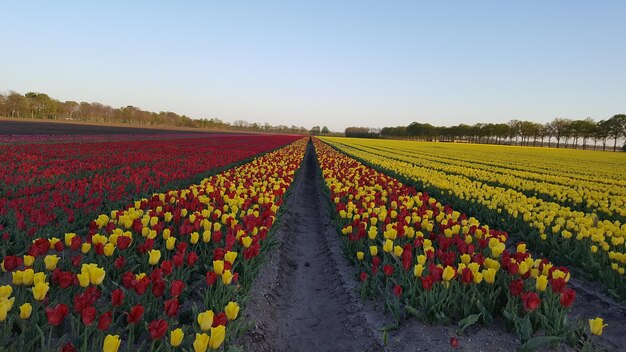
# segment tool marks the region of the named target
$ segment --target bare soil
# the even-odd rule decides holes
[[[154,134],[177,133],[228,133],[231,131],[215,131],[198,128],[191,128],[167,126],[147,126],[120,124],[112,124],[88,122],[56,120],[39,120],[8,118],[0,118],[0,134],[41,135],[39,134],[60,135],[91,134]]]

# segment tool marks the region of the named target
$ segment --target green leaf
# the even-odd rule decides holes
[[[457,334],[462,335],[465,329],[466,329],[474,324],[479,320],[482,313],[478,314],[473,314],[468,316],[460,321],[459,320]]]
[[[546,345],[560,340],[560,338],[556,336],[538,336],[529,340],[521,346],[520,352],[529,352],[537,350],[537,349]]]

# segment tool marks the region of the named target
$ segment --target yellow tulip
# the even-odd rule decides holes
[[[100,285],[103,281],[105,277],[106,273],[107,272],[103,269],[96,266],[97,267],[92,267],[89,272],[89,280],[92,285]]]
[[[210,339],[209,335],[202,333],[203,334],[196,333],[196,335],[195,339],[193,343],[194,351],[197,352],[206,352],[208,348]]]
[[[171,331],[170,334],[170,345],[174,347],[178,347],[181,344],[184,337],[184,333],[182,329],[181,328],[177,328],[177,329]]]
[[[91,243],[82,243],[81,247],[81,251],[83,254],[87,254],[91,249]]]
[[[364,252],[360,251],[356,253],[356,256],[359,261],[362,261],[364,257]]]
[[[197,317],[197,321],[202,331],[208,331],[212,325],[213,324],[214,314],[212,310],[207,310],[207,311],[199,313]]]
[[[197,244],[199,240],[199,233],[197,232],[192,232],[190,236],[190,242],[193,244]]]
[[[18,285],[22,285],[23,283],[23,277],[24,272],[22,271],[16,271],[11,273],[12,275],[12,284],[17,286]]]
[[[26,319],[30,318],[30,317],[32,313],[32,305],[29,303],[24,303],[19,307],[20,311],[20,318],[25,320]]]
[[[76,235],[75,233],[66,233],[64,237],[66,247],[67,246],[71,246],[72,240]]]
[[[384,252],[389,253],[393,250],[393,241],[389,239],[387,239],[384,244],[383,247]]]
[[[216,274],[220,275],[223,273],[224,269],[224,261],[220,260],[214,260],[213,263],[213,269]]]
[[[400,246],[395,246],[393,252],[394,250],[394,254],[396,257],[400,257],[401,256],[403,252],[403,248]]]
[[[0,322],[2,322],[6,320],[7,316],[9,310],[7,305],[3,304],[0,300]]]
[[[427,259],[426,255],[419,255],[418,257],[417,255],[417,260],[418,264],[423,265],[425,264]]]
[[[33,256],[28,255],[24,255],[23,257],[24,265],[27,267],[31,267],[34,265],[35,257]]]
[[[90,283],[90,278],[88,273],[79,273],[78,275],[77,273],[77,278],[81,287],[88,287]]]
[[[10,297],[13,291],[13,289],[11,285],[3,285],[5,286],[0,286],[0,298],[6,298]]]
[[[161,257],[161,253],[160,250],[151,250],[148,252],[149,256],[149,264],[151,265],[157,265]]]
[[[490,268],[483,270],[482,273],[484,281],[490,284],[494,283],[496,274],[496,270],[493,269],[493,268]]]
[[[372,257],[377,256],[378,252],[378,247],[376,246],[370,246],[370,253]]]
[[[480,284],[482,282],[483,278],[483,276],[481,272],[473,272],[473,282],[476,284]]]
[[[47,270],[52,271],[55,269],[60,258],[56,255],[47,255],[44,259],[45,266]]]
[[[113,255],[115,248],[116,248],[114,244],[109,242],[110,243],[105,244],[103,250],[105,256],[109,257]]]
[[[32,284],[35,285],[38,283],[45,283],[46,281],[46,274],[43,272],[37,272],[39,273],[35,273],[32,278]]]
[[[536,289],[541,292],[545,291],[545,290],[547,286],[548,280],[547,276],[543,275],[541,275],[536,278]]]
[[[33,295],[35,300],[42,301],[45,297],[49,289],[49,284],[47,283],[37,283],[32,289]]]
[[[225,285],[229,285],[231,282],[233,278],[233,275],[230,270],[225,270],[222,274],[222,283]]]
[[[417,277],[421,277],[423,272],[424,268],[422,264],[418,264],[414,266],[414,276]]]
[[[525,253],[526,251],[526,245],[525,243],[521,243],[517,245],[517,253]]]
[[[254,240],[250,237],[246,236],[241,239],[243,244],[244,248],[249,248],[251,245],[253,241]]]
[[[237,320],[235,319],[237,318],[239,311],[240,307],[239,306],[236,302],[230,302],[226,305],[225,309],[225,313],[229,321]]]
[[[447,282],[451,280],[455,275],[455,269],[450,266],[446,266],[443,271],[442,278],[443,280]]]
[[[119,335],[107,335],[104,340],[102,351],[103,352],[117,352],[120,346],[121,342]]]
[[[28,286],[33,285],[34,281],[34,274],[35,274],[33,269],[27,269],[23,271],[22,278],[22,284]]]
[[[232,264],[233,264],[236,258],[238,253],[236,252],[228,251],[224,256],[224,260]]]
[[[172,250],[175,248],[176,240],[176,238],[174,237],[169,237],[166,241],[166,249],[171,251]]]
[[[225,328],[222,324],[214,328],[211,328],[211,334],[209,342],[209,346],[213,349],[219,349],[223,342],[225,338]]]
[[[598,335],[598,336],[602,335],[602,332],[603,328],[607,326],[609,324],[603,324],[603,319],[599,317],[594,318],[596,319],[589,319],[589,324],[591,333],[594,335]]]

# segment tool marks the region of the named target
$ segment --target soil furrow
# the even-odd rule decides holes
[[[281,218],[275,237],[279,245],[268,253],[265,263],[253,285],[250,302],[246,306],[245,315],[256,324],[253,330],[242,338],[241,342],[246,351],[380,351],[384,350],[372,325],[363,314],[362,303],[356,295],[353,281],[347,274],[348,263],[341,256],[337,241],[337,233],[329,218],[325,201],[321,192],[321,186],[314,151],[310,143],[299,177],[295,182],[293,192],[287,202],[287,211]]]

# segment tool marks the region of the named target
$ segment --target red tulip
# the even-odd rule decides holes
[[[206,275],[206,281],[208,286],[212,286],[216,281],[218,278],[217,274],[213,271],[209,271]]]
[[[114,267],[119,270],[120,270],[124,267],[125,263],[125,257],[123,256],[119,256],[121,257],[116,258],[114,262]]]
[[[553,292],[555,293],[559,293],[564,289],[567,284],[563,278],[557,278],[559,279],[554,279],[550,280],[550,286]]]
[[[188,266],[193,266],[199,258],[199,257],[196,253],[196,252],[191,251],[187,256],[187,262]]]
[[[160,297],[164,295],[166,285],[165,284],[164,280],[160,279],[155,281],[154,281],[152,286],[152,290],[151,290],[154,297]]]
[[[173,298],[169,300],[166,300],[164,304],[165,306],[165,312],[168,317],[174,317],[178,314],[179,306],[179,302],[177,298]]]
[[[61,303],[54,307],[55,308],[49,307],[45,308],[47,319],[49,324],[53,326],[57,326],[62,323],[69,312],[67,305]]]
[[[170,289],[170,293],[172,297],[176,297],[180,296],[180,295],[184,289],[185,285],[183,281],[181,280],[175,280],[172,284]]]
[[[76,352],[79,350],[70,342],[66,342],[61,348],[61,352]]]
[[[127,313],[128,317],[127,318],[128,323],[130,324],[134,324],[138,323],[141,319],[144,312],[144,309],[142,305],[138,304],[131,308],[129,313]]]
[[[213,324],[212,327],[216,327],[220,325],[225,326],[228,324],[228,320],[227,316],[224,312],[220,312],[214,316]]]
[[[360,275],[360,280],[364,282],[368,279],[368,276],[366,272],[361,272]]]
[[[391,265],[384,265],[383,267],[383,271],[384,275],[388,277],[389,276],[393,275],[394,269],[395,268]]]
[[[431,290],[433,285],[435,282],[434,278],[430,275],[428,275],[420,278],[423,288],[427,291]]]
[[[125,295],[124,296],[124,291],[121,289],[117,289],[112,292],[111,302],[112,306],[117,307],[121,306],[123,303]]]
[[[459,342],[457,337],[451,337],[450,342],[451,347],[456,349],[457,347],[458,349]]]
[[[393,290],[395,296],[398,297],[402,296],[403,290],[401,285],[396,284]]]
[[[532,292],[526,292],[521,294],[523,305],[526,311],[534,311],[540,306],[541,300],[537,294],[538,293]]]
[[[101,315],[98,321],[98,329],[104,331],[108,330],[109,327],[112,321],[112,312],[110,311]]]
[[[576,296],[576,292],[572,289],[570,288],[566,288],[568,289],[563,290],[560,295],[560,304],[565,308],[569,308],[572,304],[574,301]]]
[[[461,276],[461,279],[462,283],[467,284],[469,284],[473,282],[473,274],[470,268],[463,268]]]
[[[86,307],[82,310],[81,315],[82,321],[85,326],[90,325],[95,319],[97,311],[96,310],[93,306],[88,306],[90,307]]]
[[[518,279],[513,281],[509,284],[509,289],[512,295],[513,296],[517,297],[518,296],[521,294],[524,288],[524,284],[522,280]]]
[[[159,340],[164,337],[167,332],[168,328],[168,323],[164,320],[155,320],[150,322],[148,326],[148,330],[152,339],[155,340]]]

